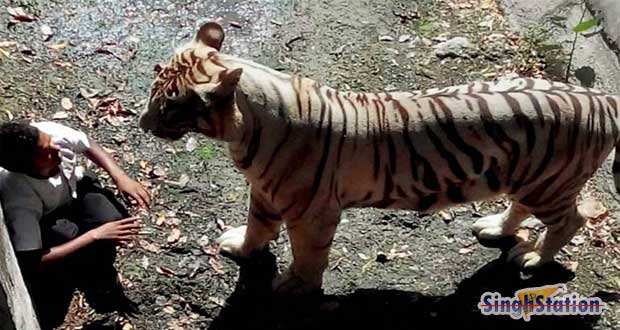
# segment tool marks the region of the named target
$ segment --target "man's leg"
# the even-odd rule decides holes
[[[92,307],[102,312],[119,309],[124,303],[128,303],[120,285],[117,280],[117,272],[114,266],[116,255],[116,244],[108,241],[100,241],[90,245],[77,253],[74,260],[74,264],[81,276],[80,287],[87,297]],[[76,222],[80,228],[80,232],[84,233],[110,221],[118,220],[129,216],[128,212],[109,190],[103,189],[94,175],[88,174],[78,182],[78,198],[75,205]]]
[[[52,329],[63,323],[76,287],[76,282],[71,271],[68,260],[60,260],[41,269],[39,265],[44,252],[53,247],[67,242],[75,238],[79,234],[77,225],[61,216],[65,215],[61,210],[45,217],[41,222],[41,233],[43,244],[43,249],[16,253],[25,280],[27,284],[36,309],[42,329]]]

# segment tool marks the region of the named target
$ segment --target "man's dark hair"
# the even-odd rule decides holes
[[[12,172],[29,173],[33,168],[33,162],[38,150],[39,131],[36,127],[32,126],[25,122],[5,122],[0,125],[0,166]]]

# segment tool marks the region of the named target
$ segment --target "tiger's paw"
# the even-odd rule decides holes
[[[313,293],[317,293],[321,292],[321,288],[322,282],[320,278],[317,280],[306,280],[297,274],[290,268],[284,272],[277,276],[272,282],[272,289],[276,294],[284,296],[298,296],[307,295]]]
[[[525,270],[532,270],[538,268],[551,260],[547,258],[543,258],[540,253],[535,250],[534,245],[530,242],[522,242],[513,247],[508,253],[507,260],[514,263],[522,269]]]
[[[503,227],[504,223],[503,214],[496,214],[481,218],[474,223],[471,228],[473,233],[477,239],[482,240],[498,240],[502,238],[515,235],[514,233],[506,232]]]
[[[247,226],[243,225],[229,230],[223,233],[216,241],[219,245],[220,252],[221,254],[233,257],[246,258],[250,255],[249,251],[244,251],[243,247]]]

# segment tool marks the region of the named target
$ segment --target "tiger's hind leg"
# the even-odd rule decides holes
[[[328,259],[330,250],[337,226],[340,220],[340,211],[336,212],[323,212],[319,215],[308,218],[300,219],[287,224],[288,226],[287,230],[292,247],[293,261],[287,270],[274,279],[272,283],[272,288],[276,293],[284,295],[298,295],[310,293],[321,288],[323,278],[323,274],[328,264]]]
[[[529,209],[516,201],[512,201],[509,207],[504,212],[484,217],[476,221],[472,226],[472,231],[476,237],[481,242],[485,240],[491,241],[498,240],[504,237],[515,235],[518,227],[520,223],[530,216],[530,212]]]
[[[536,268],[552,260],[559,250],[569,242],[576,233],[585,223],[585,218],[578,212],[576,202],[568,207],[560,210],[556,214],[550,215],[546,212],[537,213],[535,210],[533,214],[539,218],[546,226],[546,230],[539,237],[536,243],[524,242],[520,243],[508,252],[508,260],[514,262],[525,269]]]

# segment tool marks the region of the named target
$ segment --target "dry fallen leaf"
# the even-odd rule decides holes
[[[574,273],[576,272],[579,263],[576,261],[571,261],[573,262],[568,262],[567,267],[568,269]]]
[[[176,276],[176,272],[169,268],[164,266],[158,267],[160,266],[156,267],[155,268],[156,272],[163,275],[170,277]]]
[[[179,229],[175,228],[173,228],[171,232],[167,238],[167,242],[170,244],[177,242],[179,240],[181,233]]]
[[[480,0],[480,8],[483,9],[488,9],[492,7],[493,3],[494,0]]]
[[[7,7],[7,12],[11,15],[14,20],[20,22],[31,22],[37,20],[37,18],[33,15],[26,13],[24,9],[21,7],[9,7],[8,9]]]
[[[97,96],[101,91],[96,89],[86,88],[79,88],[80,94],[80,95],[86,99],[89,99]]]
[[[394,248],[390,250],[390,251],[386,256],[388,261],[389,260],[393,260],[399,258],[405,258],[412,255],[413,254],[409,251],[405,251],[397,252]],[[405,246],[405,248],[403,250],[407,248]]]
[[[0,41],[0,48],[11,48],[16,46],[17,45],[15,41]]]
[[[124,152],[123,157],[126,163],[131,165],[135,163],[135,155],[132,153],[125,153]]]
[[[148,269],[148,268],[150,264],[149,258],[147,256],[143,256],[141,261],[141,265],[145,270]]]
[[[113,141],[120,145],[121,144],[125,143],[128,140],[126,136],[118,134],[112,137]]]
[[[163,213],[158,213],[156,219],[155,218],[155,223],[158,227],[159,226],[163,225],[166,221],[166,215]]]
[[[101,121],[105,120],[112,125],[117,127],[130,121],[131,112],[126,111],[122,104],[117,98],[111,97],[104,98],[98,99],[95,102],[92,107],[106,114],[99,119]]]
[[[12,112],[6,109],[2,109],[1,111],[5,114],[6,114],[7,118],[9,121],[14,119],[14,114],[13,116]]]
[[[578,207],[580,213],[591,221],[596,222],[601,220],[607,216],[609,212],[607,208],[600,202],[596,200],[592,199],[587,199],[580,203]]]
[[[42,24],[40,27],[41,32],[43,36],[44,41],[48,41],[53,35],[54,34],[50,26],[46,25],[47,24]]]
[[[221,298],[215,297],[209,297],[208,299],[217,305],[221,307],[224,307],[225,305],[225,300]]]
[[[12,58],[8,52],[1,48],[0,49],[0,55],[1,55],[7,58]]]
[[[142,107],[147,103],[148,99],[141,99],[141,100],[135,103],[134,104],[134,108],[140,108]]]
[[[154,253],[160,253],[161,251],[160,247],[159,247],[156,245],[145,240],[140,240],[139,243],[141,247],[147,251]]]
[[[68,42],[66,41],[62,41],[53,45],[48,45],[48,48],[52,49],[56,51],[63,49],[68,46]]]
[[[101,146],[103,150],[107,153],[111,155],[116,154],[117,152],[116,150],[105,146]]]
[[[193,151],[197,148],[198,144],[197,139],[194,137],[190,137],[187,141],[185,145],[185,147],[188,152],[192,152]]]
[[[462,248],[458,250],[459,254],[468,254],[474,251],[473,250],[472,248]]]
[[[452,214],[448,211],[439,211],[438,213],[442,218],[445,223],[448,223],[454,220],[454,218]]]
[[[577,235],[573,237],[570,242],[574,245],[578,246],[584,244],[585,242],[585,237],[582,235]]]
[[[215,257],[210,257],[209,260],[209,264],[213,269],[216,273],[220,274],[224,274],[224,271],[223,271],[219,262]]]
[[[235,192],[232,192],[225,195],[225,201],[231,203],[229,202],[234,202],[238,200],[239,198],[239,194]]]
[[[204,247],[208,246],[210,241],[208,237],[209,236],[203,235],[197,241],[197,242],[200,247]]]
[[[61,68],[65,68],[72,67],[72,64],[67,62],[59,61],[54,61],[53,64]]]
[[[157,178],[164,177],[166,176],[166,171],[162,168],[160,166],[156,166],[150,171],[149,175],[153,178]]]
[[[61,100],[61,107],[65,110],[70,110],[73,108],[73,104],[71,100],[69,98],[63,97]]]
[[[180,177],[178,182],[180,187],[183,188],[189,183],[190,179],[188,175],[186,174],[182,174]]]
[[[52,119],[56,120],[60,120],[69,118],[69,114],[65,111],[58,111],[52,115]]]

